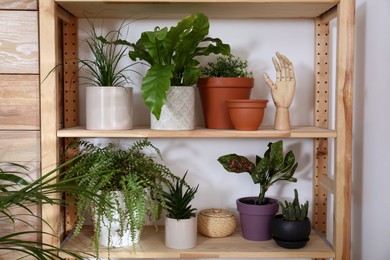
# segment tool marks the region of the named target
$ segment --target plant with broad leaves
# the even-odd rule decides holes
[[[241,173],[246,172],[250,174],[254,183],[260,185],[260,192],[259,192],[257,204],[265,204],[265,195],[269,188],[277,181],[284,180],[291,182],[296,182],[297,180],[293,176],[298,165],[295,161],[294,153],[290,150],[283,158],[283,143],[281,140],[274,143],[270,142],[263,158],[256,155],[256,163],[251,162],[247,157],[235,154],[229,154],[219,157],[218,160],[227,171],[230,172]]]

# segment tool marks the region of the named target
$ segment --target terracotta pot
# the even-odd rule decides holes
[[[269,204],[261,205],[256,205],[248,203],[252,201],[259,199],[256,197],[245,197],[243,198],[237,199],[236,203],[237,205],[237,209],[240,214],[240,218],[242,233],[243,237],[248,240],[261,241],[270,240],[272,236],[271,228],[271,224],[274,217],[278,211],[279,206],[276,199],[266,198],[266,202]]]
[[[230,119],[226,103],[227,100],[232,99],[249,99],[254,83],[254,78],[200,78],[197,84],[199,90],[206,127],[213,129],[233,129],[233,125]]]
[[[267,105],[268,100],[261,100],[239,99],[232,100],[227,100],[227,105],[230,117],[235,129],[238,130],[252,130],[250,131],[258,130],[260,126],[264,116],[264,111]]]

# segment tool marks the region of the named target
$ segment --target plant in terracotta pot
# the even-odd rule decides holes
[[[248,62],[232,55],[227,55],[225,56],[218,56],[214,62],[210,62],[205,66],[201,67],[201,76],[197,84],[199,89],[206,126],[207,128],[220,129],[232,129],[233,125],[230,119],[226,102],[231,99],[249,99],[254,83],[252,72],[247,70]]]
[[[298,191],[294,188],[294,198],[293,202],[284,201],[284,203],[278,202],[282,210],[282,214],[276,215],[272,223],[272,234],[275,241],[279,246],[292,249],[301,248],[305,246],[309,240],[309,238],[311,231],[311,224],[310,219],[307,217],[308,213],[309,203],[307,200],[304,204],[300,204],[298,196]]]
[[[131,43],[124,41],[121,43],[129,45],[134,49],[129,52],[130,59],[144,61],[150,66],[143,80],[141,90],[145,103],[151,112],[152,128],[157,129],[167,129],[189,130],[194,128],[194,115],[195,95],[193,85],[197,82],[200,74],[199,61],[195,58],[201,56],[206,56],[212,53],[219,54],[230,54],[230,46],[223,43],[220,39],[208,37],[209,29],[209,21],[207,16],[202,13],[196,13],[182,19],[176,26],[161,28],[157,26],[153,31],[147,31],[142,33],[140,39],[135,43]],[[180,126],[184,111],[190,111],[190,119],[184,119],[184,126]],[[178,115],[172,115],[172,110],[176,111]],[[178,108],[174,108],[174,103],[178,104]],[[170,100],[175,97],[178,101]]]
[[[80,77],[87,80],[86,95],[86,128],[92,130],[124,130],[132,128],[133,104],[133,89],[128,85],[132,80],[125,74],[129,71],[135,71],[130,68],[135,64],[120,66],[120,61],[127,56],[127,47],[122,45],[114,44],[119,38],[124,27],[124,22],[120,25],[119,29],[110,31],[103,35],[98,34],[93,20],[87,19],[90,26],[88,37],[85,41],[89,50],[93,57],[89,59],[77,59],[80,66],[80,70],[85,71],[85,75]]]
[[[81,175],[85,177],[77,179],[76,185],[83,188],[91,194],[99,194],[95,197],[96,202],[83,194],[77,194],[77,206],[78,222],[75,229],[75,235],[79,233],[85,221],[85,213],[91,210],[94,223],[94,236],[93,240],[98,254],[99,243],[110,247],[126,246],[133,245],[133,250],[138,241],[147,216],[153,221],[159,220],[162,211],[166,206],[163,192],[165,188],[172,188],[173,183],[179,179],[164,165],[155,161],[156,157],[161,159],[160,151],[147,139],[137,141],[130,147],[124,150],[117,148],[111,144],[105,147],[101,147],[85,141],[76,142],[73,147],[79,147],[80,151],[78,160],[67,171],[66,178],[74,178]]]
[[[167,215],[165,221],[165,245],[170,248],[177,249],[186,249],[195,247],[197,242],[197,230],[196,209],[190,204],[198,190],[199,185],[195,188],[191,187],[185,182],[186,172],[182,179],[176,181],[175,185],[170,188],[168,192],[163,193],[166,203]]]
[[[295,161],[294,153],[290,151],[283,157],[283,143],[281,140],[273,143],[269,142],[267,150],[262,157],[256,155],[256,162],[254,163],[244,156],[235,154],[229,154],[219,157],[218,160],[228,172],[242,173],[246,172],[249,173],[254,183],[260,185],[260,191],[258,197],[246,197],[237,199],[236,203],[240,216],[243,235],[244,239],[260,241],[271,239],[271,222],[278,210],[278,204],[276,199],[269,198],[265,197],[267,190],[276,182],[282,180],[293,182],[298,181],[293,176],[298,165]]]

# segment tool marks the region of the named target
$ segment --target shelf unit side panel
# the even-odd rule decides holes
[[[338,6],[337,31],[338,29],[337,42],[336,84],[336,129],[338,134],[335,145],[335,187],[334,210],[334,246],[336,253],[336,260],[350,259],[351,229],[351,198],[352,166],[352,95],[353,83],[354,61],[354,39],[355,17],[355,0],[342,0]]]
[[[315,110],[314,119],[314,126],[321,127],[327,128],[329,119],[329,68],[328,55],[329,33],[329,28],[327,23],[322,23],[320,18],[316,18],[315,21],[315,67],[316,71],[315,76],[315,95],[314,106]],[[324,235],[326,235],[327,225],[327,203],[328,205],[327,191],[320,185],[320,175],[328,175],[328,138],[316,138],[314,141],[314,165],[313,188],[314,192],[313,203],[313,226],[317,229]]]

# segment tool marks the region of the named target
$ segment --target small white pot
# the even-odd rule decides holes
[[[133,89],[130,87],[115,87],[91,86],[86,88],[86,129],[91,130],[126,130],[132,128],[133,106]]]
[[[103,218],[100,224],[101,229],[99,239],[99,244],[108,247],[120,247],[129,246],[133,244],[138,243],[140,238],[140,231],[135,232],[135,239],[132,241],[130,229],[125,229],[122,237],[120,234],[120,224],[119,220],[120,218],[119,211],[125,208],[123,195],[121,191],[113,191],[112,205],[115,207],[117,206],[119,207],[114,209],[113,217],[114,221],[110,221],[107,217],[103,217]],[[117,200],[119,205],[116,205],[115,199]],[[95,219],[96,222],[96,216]]]
[[[189,219],[181,219],[179,220],[166,217],[165,220],[165,243],[166,247],[174,249],[187,249],[195,247],[197,243],[197,217],[192,217]]]
[[[171,86],[167,93],[166,101],[162,108],[160,118],[158,121],[152,113],[151,115],[151,129],[158,130],[193,130],[195,127],[195,88],[192,86]]]

